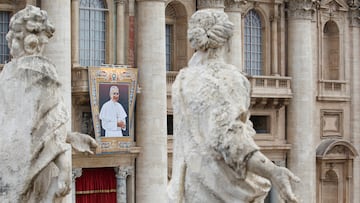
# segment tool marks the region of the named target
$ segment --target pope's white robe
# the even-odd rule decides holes
[[[102,123],[102,127],[104,128],[105,132],[105,137],[114,137],[123,136],[122,130],[123,131],[127,130],[125,126],[125,128],[121,128],[117,126],[117,122],[123,121],[126,126],[126,119],[127,115],[124,109],[120,103],[109,100],[102,106],[99,117]]]

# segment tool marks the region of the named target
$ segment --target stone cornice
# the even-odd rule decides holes
[[[288,13],[289,19],[300,19],[311,20],[312,18],[313,13],[316,11],[318,5],[318,1],[316,0],[290,0],[288,3]]]
[[[197,3],[198,3],[197,6],[198,9],[213,8],[223,8],[221,9],[225,8],[224,3],[225,0],[198,0]]]

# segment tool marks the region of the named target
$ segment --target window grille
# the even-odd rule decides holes
[[[173,25],[167,24],[166,25],[166,71],[171,71],[172,59],[172,46],[173,48],[172,40],[173,36],[172,35]]]
[[[252,75],[262,75],[262,39],[262,27],[261,20],[259,15],[256,11],[252,10],[250,10],[248,14],[245,17],[245,27],[244,38],[245,64],[245,70],[247,74]]]
[[[80,12],[79,33],[79,50],[80,64],[84,66],[99,66],[105,63],[105,44],[106,24],[106,20],[105,13],[109,10],[106,9],[103,0],[80,0]]]
[[[6,39],[6,35],[9,29],[10,13],[11,12],[1,11],[0,12],[0,64],[4,64],[9,61],[10,57],[10,52],[8,46],[7,40]]]

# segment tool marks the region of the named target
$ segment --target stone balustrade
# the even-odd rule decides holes
[[[349,101],[350,99],[350,89],[349,85],[347,81],[337,80],[319,80],[319,89],[317,98],[318,100],[337,101]]]

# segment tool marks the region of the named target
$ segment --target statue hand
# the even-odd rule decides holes
[[[98,147],[98,145],[95,139],[94,139],[89,135],[76,132],[69,132],[67,135],[67,140],[66,138],[67,143],[70,143],[73,149],[79,152],[83,153],[94,154],[94,152],[90,149]]]
[[[300,179],[296,176],[289,170],[287,168],[281,167],[277,167],[272,176],[271,181],[274,186],[279,192],[281,197],[285,200],[291,203],[295,203],[299,202],[292,190],[291,183],[292,182],[296,182],[296,183],[300,182]]]

